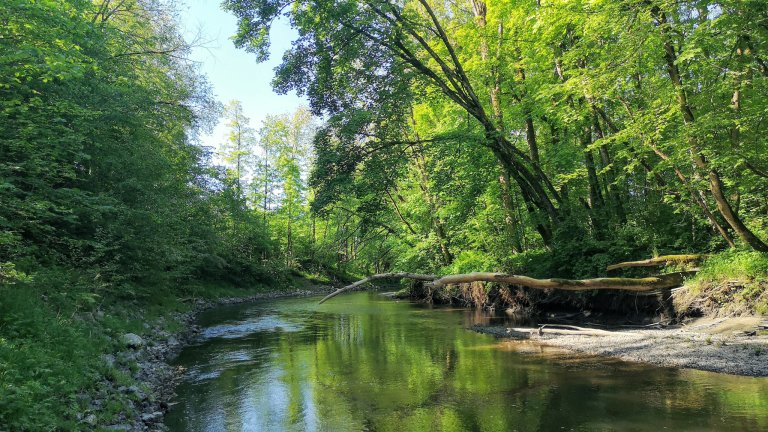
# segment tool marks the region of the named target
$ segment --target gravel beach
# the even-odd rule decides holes
[[[759,326],[765,319],[749,317],[743,318],[701,319],[679,326],[662,329],[601,330],[593,329],[578,330],[545,326],[541,333],[538,328],[511,328],[488,326],[476,326],[471,329],[480,332],[513,339],[531,339],[541,343],[582,353],[612,357],[627,361],[648,363],[660,366],[695,369],[729,374],[760,377],[768,377],[768,336],[759,330]]]

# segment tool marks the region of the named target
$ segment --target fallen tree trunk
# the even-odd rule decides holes
[[[684,273],[674,273],[652,277],[640,278],[599,278],[578,280],[551,278],[553,279],[537,279],[525,276],[500,273],[475,272],[473,273],[444,276],[431,283],[431,287],[438,288],[451,284],[460,284],[476,282],[494,282],[522,286],[539,289],[554,289],[570,291],[585,291],[597,289],[610,289],[630,291],[649,291],[664,288],[670,288],[682,285]]]
[[[419,274],[403,272],[398,273],[387,273],[377,274],[358,281],[354,283],[341,288],[323,298],[319,303],[321,304],[329,299],[342,293],[356,288],[367,283],[377,280],[384,279],[409,279],[427,281],[434,281],[438,276],[425,274]]]
[[[644,260],[623,262],[607,266],[607,271],[610,271],[624,268],[639,267],[649,267],[673,264],[679,264],[697,262],[707,257],[706,255],[694,254],[688,255],[669,255],[656,257]]]
[[[537,279],[525,276],[500,273],[476,272],[474,273],[450,275],[438,278],[434,275],[407,273],[384,273],[371,276],[339,289],[322,299],[320,304],[344,292],[358,287],[368,282],[381,279],[410,279],[427,281],[429,286],[434,289],[453,284],[465,284],[475,282],[495,282],[505,284],[518,285],[538,289],[554,289],[570,291],[586,291],[598,289],[611,289],[638,292],[642,292],[675,287],[682,285],[685,276],[689,276],[692,272],[682,272],[643,278],[599,278],[578,280],[562,279]]]

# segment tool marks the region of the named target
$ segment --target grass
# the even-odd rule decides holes
[[[687,283],[688,291],[678,299],[678,307],[689,307],[695,304],[704,308],[703,312],[723,312],[731,315],[748,313],[764,315],[768,315],[768,253],[737,251],[729,251],[714,255],[706,260],[698,274]]]
[[[737,251],[728,251],[713,256],[707,259],[694,280],[699,281],[708,281],[713,282],[725,280],[760,281],[765,281],[768,277],[768,253]]]

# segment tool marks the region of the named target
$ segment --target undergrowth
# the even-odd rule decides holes
[[[700,271],[686,285],[686,289],[676,296],[676,307],[680,310],[697,310],[700,314],[713,315],[731,315],[754,314],[768,315],[768,253],[739,251],[728,251],[711,256],[704,262]]]

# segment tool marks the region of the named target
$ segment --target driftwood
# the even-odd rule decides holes
[[[384,273],[371,276],[339,289],[322,299],[320,304],[346,291],[351,290],[372,281],[382,279],[411,279],[425,281],[430,288],[434,289],[453,284],[463,284],[475,282],[495,282],[505,284],[518,285],[538,289],[554,289],[570,291],[585,291],[599,289],[606,289],[641,292],[672,288],[682,285],[685,276],[691,275],[689,271],[644,278],[599,278],[578,280],[562,279],[537,279],[525,276],[498,273],[476,272],[477,273],[460,274],[444,276],[439,278],[434,275],[407,273]]]
[[[617,331],[612,331],[599,329],[589,328],[567,325],[557,325],[545,324],[538,327],[538,329],[530,329],[531,333],[535,332],[540,336],[545,334],[570,335],[606,336],[613,335],[631,335],[632,333]],[[520,331],[520,329],[513,328],[512,331]]]
[[[498,336],[504,336],[510,338],[523,340],[535,338],[541,338],[547,335],[569,335],[592,336],[611,336],[620,335],[631,336],[638,333],[613,330],[605,330],[587,327],[579,327],[570,325],[550,324],[544,324],[537,327],[516,327],[506,328],[502,331],[498,331],[496,327],[488,327],[476,325],[471,328],[474,330],[483,333],[489,333]]]
[[[607,266],[607,271],[611,271],[619,269],[635,267],[649,267],[673,264],[679,264],[697,262],[705,259],[707,255],[693,254],[687,255],[669,255],[656,257],[644,260],[623,262]]]

